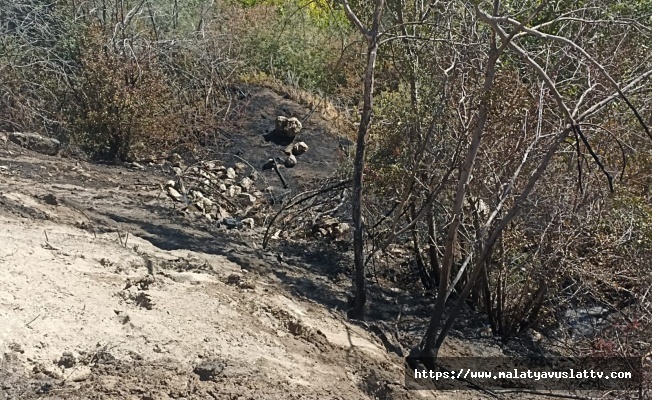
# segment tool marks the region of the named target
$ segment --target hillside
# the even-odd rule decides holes
[[[650,394],[652,370],[652,102],[652,1],[453,1],[449,2],[325,0],[86,0],[19,0],[0,3],[0,223],[0,390],[2,398],[339,398],[346,399],[586,397],[639,400]],[[475,368],[481,359],[497,361],[506,369],[538,360],[554,370],[575,360],[574,371],[595,362],[603,369],[645,367],[637,388],[620,392],[606,379],[565,381],[573,387],[552,395],[541,382],[492,377],[465,391],[413,391],[402,372],[432,369],[471,370],[468,365],[446,364],[456,357]],[[597,384],[614,390],[581,392]],[[610,368],[606,360],[624,362]]]

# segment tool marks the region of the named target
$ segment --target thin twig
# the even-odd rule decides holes
[[[38,315],[25,325],[25,326],[29,328],[31,326],[28,326],[41,316],[41,314],[38,314]]]

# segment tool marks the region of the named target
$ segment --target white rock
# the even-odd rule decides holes
[[[350,225],[347,223],[338,223],[340,224],[336,224],[333,228],[333,232],[335,236],[341,236],[345,234],[350,231]]]
[[[243,163],[239,162],[235,164],[235,171],[240,174],[244,173],[247,167],[247,165]]]
[[[240,185],[244,191],[248,191],[250,189],[254,182],[250,178],[246,177],[240,181]]]
[[[202,205],[205,212],[208,213],[212,210],[214,204],[211,200],[207,198],[203,198],[202,201]]]
[[[288,138],[293,138],[299,133],[302,128],[301,122],[295,117],[289,118],[282,116],[278,116],[276,119],[275,132],[283,137]]]
[[[244,227],[245,226],[249,228],[249,229],[253,229],[255,225],[253,218],[246,218],[241,221]]]
[[[299,142],[293,145],[291,153],[297,156],[303,154],[309,150],[309,149],[308,145],[304,142]]]
[[[293,155],[291,155],[287,157],[287,158],[284,162],[285,167],[288,168],[293,168],[297,163],[296,157]]]
[[[221,162],[216,160],[212,160],[210,161],[202,162],[202,166],[208,170],[211,171],[221,171],[225,169],[225,168],[221,163]]]
[[[66,379],[75,382],[81,382],[86,380],[90,378],[92,374],[92,371],[90,367],[83,365],[78,365],[74,370],[70,372]]]
[[[235,197],[241,194],[242,193],[242,189],[241,187],[237,185],[234,185],[228,188],[228,193],[230,197]]]
[[[204,199],[204,195],[199,191],[195,190],[194,189],[191,193],[193,200],[200,200]]]
[[[175,201],[181,202],[185,201],[183,199],[183,196],[176,190],[172,187],[168,187],[167,190],[168,197],[169,197]]]
[[[226,174],[227,178],[231,179],[235,179],[236,177],[236,173],[234,169],[229,167],[228,169],[227,167]]]

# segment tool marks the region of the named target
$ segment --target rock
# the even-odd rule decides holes
[[[320,238],[324,237],[328,235],[328,230],[327,230],[324,228],[318,228],[315,232],[315,236],[319,238]]]
[[[350,229],[350,225],[347,223],[341,223],[334,225],[332,229],[334,236],[338,237],[342,236],[347,233]]]
[[[77,361],[74,355],[70,352],[64,352],[61,358],[57,361],[57,365],[66,368],[71,368],[75,366],[77,362]]]
[[[224,362],[217,360],[210,360],[202,363],[196,366],[193,370],[194,373],[198,375],[201,381],[208,381],[213,380],[219,376],[225,368],[226,366]]]
[[[81,382],[87,380],[91,377],[92,371],[90,367],[84,365],[80,365],[68,374],[66,378],[69,381],[77,382]]]
[[[180,167],[176,166],[172,168],[172,169],[177,176],[181,176],[183,173],[182,169]]]
[[[16,342],[12,342],[7,346],[10,351],[22,354],[26,353],[25,352],[25,351],[21,344]]]
[[[247,177],[245,177],[240,181],[240,185],[244,191],[248,191],[254,183],[253,180]]]
[[[275,164],[275,163],[274,159],[269,159],[263,164],[262,169],[262,170],[266,170],[274,168]]]
[[[231,197],[235,197],[241,194],[242,193],[242,189],[241,187],[237,185],[233,185],[228,188],[228,195]]]
[[[257,199],[256,198],[256,197],[250,194],[246,193],[240,193],[237,197],[239,203],[245,206],[251,206],[255,204]]]
[[[134,169],[143,170],[146,168],[140,164],[136,162],[133,162],[129,164],[129,167]]]
[[[336,218],[330,217],[323,217],[322,219],[316,222],[312,229],[313,233],[316,237],[325,237],[336,238],[340,237],[350,231],[350,225],[347,223],[343,223],[339,222]]]
[[[302,128],[301,122],[295,117],[289,118],[282,116],[278,116],[276,119],[275,129],[275,133],[283,138],[292,139],[299,133]]]
[[[51,193],[44,196],[43,199],[46,204],[55,206],[59,205],[59,203],[58,199]]]
[[[227,168],[226,173],[227,178],[231,179],[235,179],[236,177],[236,171],[232,168],[228,167],[230,168]]]
[[[227,277],[227,281],[226,283],[230,285],[238,285],[240,282],[242,278],[241,275],[235,274],[231,274]]]
[[[206,198],[200,198],[195,204],[197,208],[198,208],[205,213],[210,213],[213,207],[213,203],[210,199]]]
[[[168,187],[167,190],[167,195],[173,200],[179,202],[184,202],[184,199],[182,195],[176,190],[172,187]]]
[[[174,180],[168,180],[165,185],[164,187],[166,188],[171,187],[173,187],[173,189],[176,185],[176,181]]]
[[[204,196],[200,191],[194,190],[192,191],[191,192],[191,197],[192,195],[194,201],[200,201],[205,198],[204,197]]]
[[[223,193],[227,191],[227,187],[226,184],[222,183],[221,182],[218,186],[219,191]]]
[[[168,161],[174,165],[172,166],[180,166],[180,165],[183,161],[182,157],[177,153],[171,153],[167,158]]]
[[[243,174],[246,171],[247,165],[243,163],[239,162],[234,165],[234,167],[235,171],[239,174]]]
[[[243,276],[234,273],[234,274],[229,275],[226,281],[227,284],[236,286],[242,289],[255,289],[255,285],[251,282],[250,281],[243,278]]]
[[[35,133],[8,132],[7,136],[9,140],[27,149],[48,155],[55,156],[59,151],[61,146],[59,141],[55,139],[45,137]]]
[[[222,222],[227,228],[232,229],[239,227],[241,224],[240,222],[233,218],[224,218]]]
[[[308,145],[304,142],[299,142],[295,144],[294,145],[291,150],[291,154],[298,156],[303,154],[309,150],[309,149]]]
[[[58,380],[62,380],[65,378],[61,368],[51,363],[39,363],[33,367],[32,372],[37,373],[41,373],[51,378]]]
[[[242,220],[242,224],[250,229],[253,229],[255,226],[255,222],[253,218],[246,218]]]
[[[221,161],[213,160],[209,161],[203,161],[201,165],[207,170],[213,172],[218,172],[226,170],[226,169],[221,163]]]
[[[229,213],[226,210],[226,209],[219,205],[216,208],[215,216],[217,220],[224,220],[225,218],[229,218],[231,217]]]
[[[7,133],[3,132],[0,132],[0,142],[3,142],[1,143],[6,144],[8,140],[8,138]]]
[[[319,225],[326,226],[333,226],[338,224],[339,223],[337,219],[332,217],[330,217],[326,216],[328,217],[323,217],[320,222]]]
[[[293,155],[289,155],[284,162],[284,166],[287,168],[293,168],[297,163],[296,157]]]

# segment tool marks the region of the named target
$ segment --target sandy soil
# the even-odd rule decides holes
[[[431,398],[429,393],[408,393],[403,388],[403,360],[386,352],[380,341],[360,327],[346,322],[341,313],[296,295],[274,272],[274,255],[261,252],[251,233],[229,234],[211,229],[206,221],[189,221],[172,208],[171,200],[159,195],[158,184],[166,178],[155,166],[144,171],[82,163],[63,158],[42,156],[6,143],[0,147],[0,355],[0,398],[187,399],[308,399]]]
[[[153,164],[142,169],[92,164],[65,158],[44,156],[0,141],[0,378],[0,399],[428,399],[488,399],[481,392],[411,392],[404,390],[403,359],[386,350],[380,339],[363,326],[347,322],[342,311],[349,282],[345,272],[328,263],[312,263],[301,257],[278,259],[278,252],[260,250],[261,229],[227,231],[204,219],[182,214],[160,191],[159,184],[170,178],[170,171]],[[307,167],[288,172],[288,178],[298,181],[332,172],[338,140],[324,136],[321,127],[308,125],[305,136],[311,145],[324,142],[323,150],[305,159]],[[241,155],[254,165],[280,152],[253,134]],[[452,337],[441,352],[445,355],[496,355],[498,349],[468,344]],[[298,107],[266,93],[255,101],[287,107]],[[242,129],[264,130],[269,123],[248,121]],[[266,180],[276,179],[269,170]],[[281,112],[271,107],[266,114]]]

